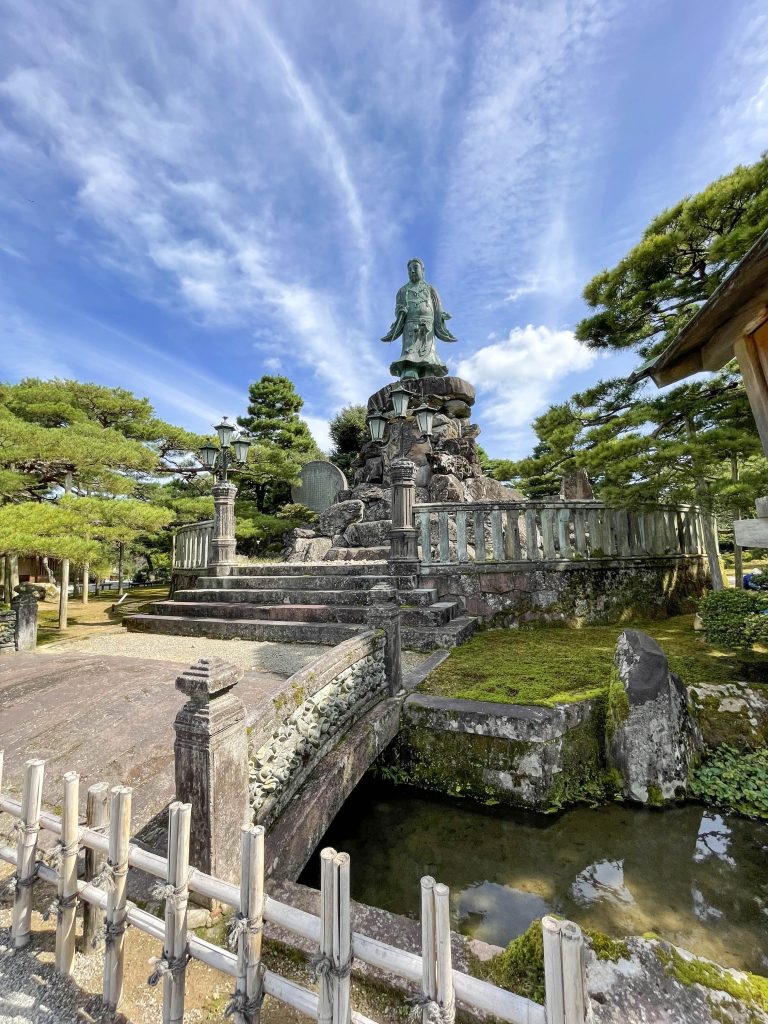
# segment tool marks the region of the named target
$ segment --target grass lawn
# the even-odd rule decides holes
[[[58,604],[45,602],[38,605],[38,646],[44,644],[64,639],[86,636],[90,633],[102,631],[106,627],[114,627],[119,625],[124,615],[137,613],[150,602],[164,599],[168,594],[168,584],[131,588],[117,611],[113,613],[112,608],[119,599],[115,591],[105,591],[89,597],[88,605],[83,605],[81,598],[70,598],[68,603],[67,630],[63,632],[58,629]]]
[[[692,614],[662,620],[642,621],[604,626],[588,626],[578,629],[546,626],[516,629],[496,629],[483,631],[458,648],[421,685],[420,692],[435,695],[507,703],[546,705],[584,700],[605,693],[609,681],[616,641],[623,628],[639,628],[656,639],[667,654],[672,669],[689,685],[697,683],[721,683],[743,680],[768,683],[768,653],[758,648],[746,653],[715,649],[706,645],[700,633],[694,632]]]

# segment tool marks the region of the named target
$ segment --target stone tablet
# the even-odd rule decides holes
[[[306,463],[302,468],[300,474],[300,483],[293,486],[291,492],[293,501],[304,505],[317,513],[321,513],[328,509],[335,500],[339,492],[347,488],[347,482],[344,473],[332,463],[318,460]]]

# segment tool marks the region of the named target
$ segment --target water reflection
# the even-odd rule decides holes
[[[427,795],[418,791],[384,786],[365,779],[342,809],[322,844],[348,851],[352,857],[352,896],[360,901],[416,917],[419,912],[419,878],[428,873],[451,886],[454,925],[467,934],[501,945],[522,932],[533,918],[551,911],[613,935],[654,931],[678,944],[730,966],[762,971],[768,967],[768,825],[723,816],[694,804],[661,813],[617,805],[593,809],[579,808],[555,818],[480,806]],[[317,857],[301,880],[318,885]]]
[[[602,900],[628,905],[636,903],[624,881],[624,866],[622,860],[603,860],[588,866],[579,874],[571,887],[571,896],[578,904],[587,905]]]

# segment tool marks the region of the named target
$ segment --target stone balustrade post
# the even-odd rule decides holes
[[[21,583],[17,594],[11,599],[11,606],[16,615],[15,628],[15,647],[17,651],[35,650],[37,643],[38,619],[38,591],[33,585]]]
[[[174,744],[176,800],[192,804],[190,862],[194,867],[234,884],[238,884],[240,869],[240,832],[242,825],[250,823],[248,747],[245,706],[232,691],[242,676],[242,670],[220,659],[201,659],[176,679],[176,687],[190,698],[177,714],[174,725],[176,736]],[[195,896],[196,901],[205,904],[205,899]]]
[[[391,479],[392,527],[390,534],[390,562],[393,575],[404,578],[417,575],[419,566],[417,530],[413,524],[413,509],[415,493],[415,482],[416,464],[408,459],[400,458],[392,461],[390,467]]]
[[[371,603],[367,613],[367,621],[370,628],[383,630],[385,635],[384,655],[385,659],[385,671],[390,695],[396,695],[402,688],[401,645],[400,610],[395,587],[385,582],[374,585],[370,592]]]
[[[234,505],[237,489],[235,485],[227,482],[217,482],[212,489],[214,500],[214,514],[211,544],[211,567],[215,576],[226,576],[230,574],[235,561],[236,542],[235,535],[235,520]]]

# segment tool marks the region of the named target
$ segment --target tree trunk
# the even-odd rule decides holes
[[[89,573],[89,563],[86,562],[83,567],[82,578],[82,604],[87,606],[89,598],[89,588],[90,584]]]
[[[703,477],[695,476],[694,481],[694,487],[698,505],[702,515],[702,521],[705,551],[710,572],[712,587],[713,591],[721,591],[725,588],[720,561],[718,540],[712,517],[707,507],[708,499],[706,482]],[[686,426],[689,439],[692,439],[695,432],[694,424],[690,417],[686,417]]]
[[[124,542],[118,542],[118,596],[121,596],[123,592],[123,566],[124,546]]]
[[[735,586],[738,590],[743,588],[743,565],[742,550],[741,546],[736,543],[734,537],[734,558]],[[736,484],[739,479],[738,455],[732,453],[731,458],[731,481]],[[740,518],[740,509],[735,509],[735,518]]]
[[[67,630],[68,599],[69,577],[70,562],[68,558],[61,561],[61,584],[59,604],[59,615],[58,628],[61,630]],[[66,494],[70,494],[72,489],[72,474],[69,470],[66,474],[64,492]]]

